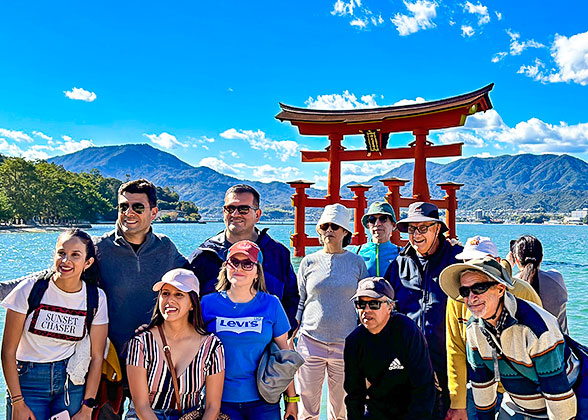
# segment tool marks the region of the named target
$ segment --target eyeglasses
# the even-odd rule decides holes
[[[407,228],[408,233],[413,235],[417,231],[421,234],[426,234],[430,228],[436,225],[438,223],[433,223],[429,225],[413,226],[409,225]]]
[[[459,287],[458,291],[459,291],[461,297],[466,298],[470,296],[470,292],[476,295],[480,295],[486,292],[492,287],[498,283],[496,282],[483,282],[481,283],[477,283],[471,286],[463,286]]]
[[[226,205],[228,206],[223,206],[223,210],[225,213],[232,214],[237,210],[239,214],[243,215],[247,215],[252,209],[256,211],[257,210],[259,210],[259,208],[255,208],[251,206],[247,205],[241,205],[237,206],[231,205]]]
[[[387,302],[377,300],[365,301],[359,300],[355,300],[354,303],[356,308],[359,309],[363,310],[367,307],[372,310],[376,310],[380,309],[382,304]]]
[[[325,223],[323,224],[322,224],[318,227],[323,231],[328,231],[326,230],[330,227],[332,231],[337,231],[340,227],[340,226],[333,223]]]
[[[375,224],[378,219],[381,223],[384,223],[389,220],[389,216],[385,215],[381,215],[377,217],[376,216],[372,216],[368,217],[367,222],[371,224]]]
[[[241,260],[234,258],[230,258],[227,262],[228,265],[232,268],[236,270],[240,265],[242,269],[246,271],[251,271],[256,264],[256,263],[248,259],[246,260]]]
[[[132,203],[130,206],[128,202],[118,203],[118,209],[119,213],[123,213],[127,212],[129,208],[132,208],[133,212],[137,213],[138,214],[143,214],[146,209],[145,205],[141,203]]]

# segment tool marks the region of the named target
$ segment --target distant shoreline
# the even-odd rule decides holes
[[[87,229],[91,229],[93,225],[85,223],[80,224],[58,225],[0,225],[0,233],[3,232],[11,233],[16,232],[29,232],[34,233],[45,232],[60,231],[73,228]]]

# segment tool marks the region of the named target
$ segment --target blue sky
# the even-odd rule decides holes
[[[279,2],[212,1],[128,2],[120,1],[4,2],[0,5],[0,154],[42,159],[87,147],[131,143],[147,143],[174,154],[194,166],[205,165],[238,178],[267,181],[305,178],[325,187],[327,164],[301,164],[300,150],[325,148],[327,139],[298,136],[296,128],[274,119],[281,102],[300,107],[332,108],[384,106],[406,101],[434,100],[473,91],[492,82],[496,85],[490,95],[495,109],[470,118],[464,128],[433,132],[429,138],[437,144],[465,141],[464,156],[492,156],[517,153],[567,153],[588,161],[588,4],[584,1],[463,1],[421,0],[391,1],[346,0]],[[344,180],[364,181],[403,162],[345,163]],[[413,140],[409,134],[392,135],[390,145],[401,146]],[[349,148],[362,147],[362,138],[345,138],[344,145]]]

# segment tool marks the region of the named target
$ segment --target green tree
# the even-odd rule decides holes
[[[14,157],[8,157],[0,166],[0,188],[7,200],[8,207],[15,218],[21,218],[27,221],[31,221],[38,213],[40,206],[39,198],[37,194],[39,190],[39,179],[33,163],[29,162],[22,158]]]

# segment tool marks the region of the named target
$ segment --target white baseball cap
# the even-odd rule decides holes
[[[189,270],[180,268],[176,268],[165,273],[160,281],[154,284],[153,291],[159,292],[166,283],[186,293],[192,291],[193,291],[199,294],[199,281],[193,272]]]
[[[455,256],[456,259],[465,260],[479,259],[488,256],[495,258],[499,256],[497,247],[488,237],[478,236],[473,236],[475,237],[468,238],[464,247],[463,251]]]

